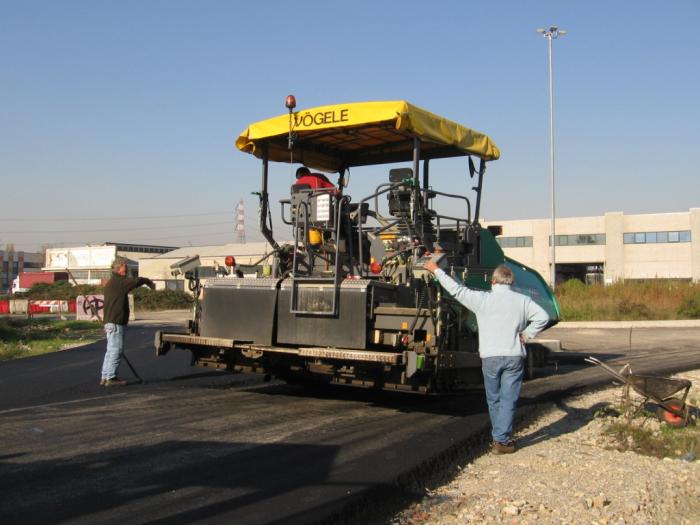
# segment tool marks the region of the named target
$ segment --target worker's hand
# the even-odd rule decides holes
[[[525,335],[521,332],[520,334],[519,332],[519,337],[521,344],[525,344],[526,340],[526,339]]]
[[[437,264],[435,264],[431,259],[424,264],[424,268],[428,271],[434,274],[437,269],[439,268]]]

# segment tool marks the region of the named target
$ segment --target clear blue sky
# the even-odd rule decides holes
[[[293,2],[173,1],[3,1],[0,6],[0,248],[13,241],[17,249],[32,250],[43,244],[78,244],[111,240],[175,245],[233,243],[233,209],[241,198],[247,205],[248,239],[258,241],[256,192],[260,176],[259,161],[234,149],[235,138],[249,123],[285,112],[284,96],[295,93],[300,109],[329,103],[403,99],[490,135],[502,151],[502,159],[489,164],[482,213],[487,220],[549,217],[547,43],[534,29],[554,24],[570,32],[554,43],[557,216],[594,216],[611,210],[629,213],[672,212],[700,206],[700,4],[697,0],[616,2],[512,1]],[[435,187],[466,192],[464,163],[433,166]],[[387,167],[354,171],[348,192],[358,200],[386,177]],[[285,197],[290,179],[287,165],[273,168],[273,216],[278,217],[277,199]]]

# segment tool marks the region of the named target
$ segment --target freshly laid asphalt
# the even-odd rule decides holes
[[[312,391],[278,382],[262,383],[260,376],[236,375],[189,366],[189,354],[178,350],[155,359],[152,342],[155,329],[180,328],[184,313],[153,314],[150,319],[133,323],[128,333],[127,356],[146,384],[133,381],[126,387],[103,388],[98,385],[104,342],[53,354],[0,363],[0,523],[175,523],[194,522],[252,524],[275,523],[366,523],[381,520],[406,501],[420,496],[427,485],[449,478],[458,466],[486,449],[488,420],[481,391],[439,398],[429,398],[337,388]],[[520,414],[524,418],[547,402],[580,389],[611,383],[603,372],[582,362],[583,355],[595,355],[619,367],[629,361],[634,371],[661,375],[700,367],[700,324],[688,326],[559,326],[549,330],[545,337],[562,339],[565,352],[553,356],[553,363],[524,385]],[[119,374],[129,380],[131,371],[123,363]]]

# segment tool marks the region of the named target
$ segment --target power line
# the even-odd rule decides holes
[[[165,242],[168,239],[174,239],[187,238],[192,239],[226,235],[233,236],[232,230],[222,232],[216,232],[197,234],[175,235],[158,238],[129,238],[120,242],[124,244],[137,243],[149,243],[170,244]],[[51,241],[41,242],[37,241],[29,243],[25,242],[16,242],[8,241],[8,243],[18,246],[25,246],[48,245],[59,247],[58,245],[65,245],[74,246],[77,244],[101,244],[105,242],[104,240],[88,240],[79,242],[62,240],[60,241]],[[109,241],[115,244],[119,243],[115,241]]]
[[[217,222],[197,224],[173,225],[136,228],[117,228],[99,229],[63,230],[51,230],[29,231],[4,231],[3,234],[45,234],[68,233],[83,233],[106,232],[136,231],[157,230],[198,227],[211,226],[218,226],[222,225],[222,221]]]
[[[107,217],[56,218],[52,217],[36,218],[0,218],[1,222],[39,222],[43,221],[60,222],[73,222],[96,221],[119,220],[133,220],[156,219],[182,218],[187,217],[215,216],[220,215],[232,215],[234,211],[227,211],[223,212],[215,212],[192,214],[163,215],[155,216],[129,216]]]
[[[129,244],[133,241],[134,243],[163,241],[169,239],[203,237],[217,236],[224,235],[234,236],[235,232],[228,230],[229,231],[206,232],[175,235],[169,235],[165,237],[157,237],[159,238],[149,237],[144,238],[138,237],[136,238],[130,237],[126,240],[120,240],[121,243]],[[10,243],[16,245],[29,246],[39,244],[70,244],[74,245],[77,241],[68,241],[64,240],[56,241],[44,241],[20,242],[8,240],[4,241],[0,238],[0,244],[5,243]],[[82,241],[78,241],[80,242],[85,244],[104,243],[104,240],[90,240]],[[261,234],[254,234],[253,237],[264,240]],[[118,243],[115,241],[108,241],[112,243]]]
[[[222,232],[212,232],[208,233],[194,234],[174,235],[165,237],[157,238],[131,238],[132,241],[144,242],[149,241],[151,242],[160,241],[163,239],[191,238],[202,237],[206,237],[222,235],[228,235],[233,236],[234,234],[232,230]]]

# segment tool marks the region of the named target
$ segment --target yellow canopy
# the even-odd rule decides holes
[[[275,161],[301,163],[312,168],[330,172],[334,172],[347,167],[409,161],[413,158],[413,137],[421,140],[421,159],[427,159],[474,155],[485,160],[499,159],[500,151],[488,136],[460,125],[403,101],[378,101],[324,106],[292,113],[292,126],[295,137],[293,151],[289,152],[288,143],[290,116],[286,114],[252,124],[242,132],[235,143],[238,149],[261,158],[266,144],[269,159]]]

